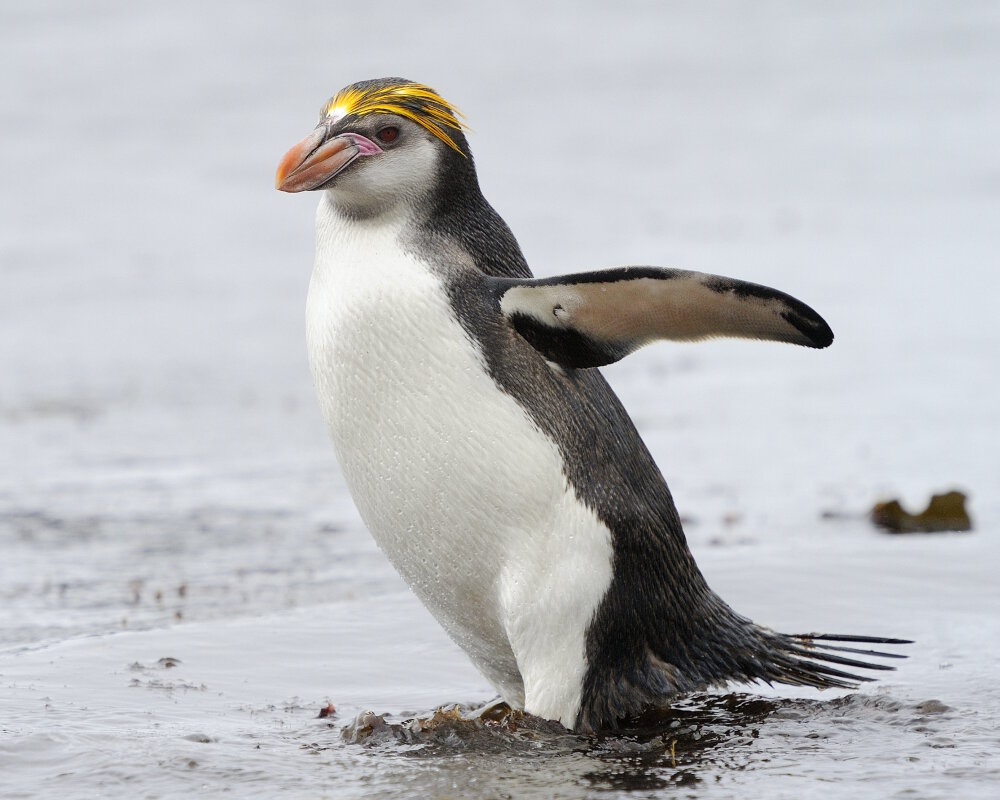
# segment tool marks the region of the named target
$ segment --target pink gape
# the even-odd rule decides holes
[[[359,155],[365,156],[384,152],[378,145],[367,138],[359,134],[351,132],[340,134],[343,137],[351,139],[354,144],[359,148]]]

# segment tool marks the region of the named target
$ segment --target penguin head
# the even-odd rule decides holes
[[[388,78],[352,84],[334,95],[321,109],[319,124],[307,137],[288,151],[280,163],[276,175],[276,188],[287,193],[325,189],[336,206],[352,216],[369,217],[404,207],[417,208],[446,183],[475,177],[471,156],[458,111],[428,86],[397,78]]]

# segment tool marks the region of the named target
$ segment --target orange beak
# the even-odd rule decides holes
[[[275,185],[278,190],[288,192],[298,192],[320,189],[336,176],[359,156],[382,152],[372,141],[355,134],[344,134],[328,138],[328,128],[322,124],[287,152],[279,164],[276,175]]]

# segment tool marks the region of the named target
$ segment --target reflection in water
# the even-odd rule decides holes
[[[535,795],[569,797],[608,794],[642,793],[723,781],[733,772],[771,766],[770,747],[760,748],[761,729],[765,727],[772,746],[778,738],[810,749],[816,738],[829,738],[846,722],[883,727],[904,722],[894,719],[904,707],[889,698],[853,695],[829,701],[790,699],[766,699],[745,694],[698,694],[681,697],[669,707],[651,710],[614,735],[586,736],[567,731],[561,725],[513,710],[500,703],[484,710],[458,705],[439,709],[429,716],[395,720],[367,711],[342,728],[338,739],[361,748],[354,751],[362,760],[376,759],[379,778],[391,783],[418,781],[422,792]],[[309,746],[321,751],[342,747],[339,741]]]

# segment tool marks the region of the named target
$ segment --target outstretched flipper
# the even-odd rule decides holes
[[[656,339],[691,341],[713,337],[735,337],[778,341],[824,349],[834,340],[830,327],[813,309],[789,295],[770,288],[724,277],[688,271],[648,267],[628,267],[541,279],[490,278],[490,284],[504,314],[519,333],[549,360],[571,368],[596,367],[612,363]]]

